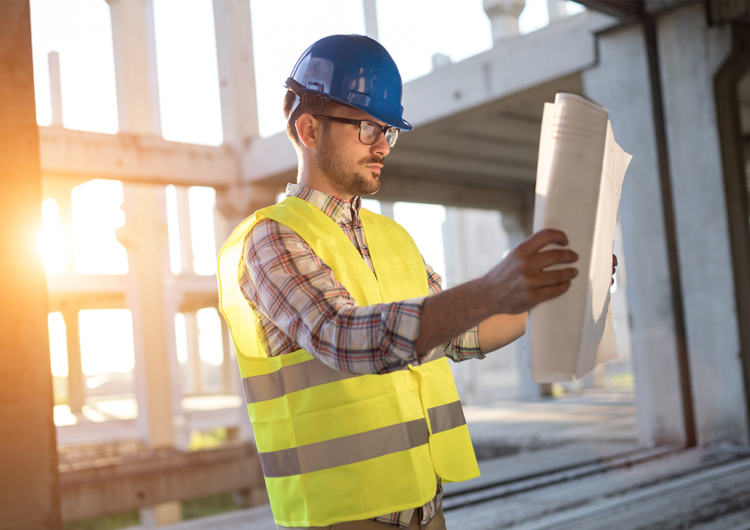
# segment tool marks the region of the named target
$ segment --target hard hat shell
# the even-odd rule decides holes
[[[299,59],[285,85],[297,95],[295,109],[303,99],[306,104],[319,105],[327,98],[363,111],[390,126],[409,131],[413,128],[403,117],[401,76],[395,63],[387,51],[380,43],[366,36],[354,35],[332,35],[321,39],[310,46]]]

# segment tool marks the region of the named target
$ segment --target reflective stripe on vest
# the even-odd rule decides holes
[[[278,370],[267,374],[257,375],[242,378],[242,383],[247,405],[278,398],[290,393],[325,384],[353,378],[362,377],[362,374],[354,374],[335,370],[320,362],[315,362],[312,358],[308,361],[287,366],[283,366]],[[444,353],[440,349],[438,353],[434,353],[423,364],[437,360],[444,357]],[[408,370],[410,366],[406,366],[401,370]]]
[[[377,279],[338,225],[314,206],[298,198],[288,198],[279,205],[259,211],[236,229],[221,251],[219,261],[220,305],[231,331],[275,521],[283,527],[325,526],[345,521],[364,519],[419,506],[434,498],[436,473],[446,481],[466,480],[479,474],[467,427],[447,360],[443,355],[385,375],[348,374],[331,369],[303,350],[267,359],[256,330],[257,318],[239,289],[237,280],[245,236],[255,223],[266,216],[295,230],[330,268],[360,306],[419,297],[427,294],[427,278],[421,255],[404,229],[389,219],[362,209],[361,218]]]

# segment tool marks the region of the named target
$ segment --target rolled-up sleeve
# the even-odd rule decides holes
[[[289,228],[275,221],[264,219],[255,226],[246,239],[243,265],[245,269],[241,285],[246,298],[284,334],[295,343],[325,364],[339,371],[364,374],[385,373],[400,369],[407,364],[418,362],[415,347],[420,325],[420,318],[424,297],[385,304],[358,306],[350,293],[334,276],[332,270],[317,256],[303,239]]]

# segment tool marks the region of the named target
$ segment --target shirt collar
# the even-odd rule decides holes
[[[338,223],[349,224],[359,220],[359,216],[362,203],[361,196],[354,197],[352,201],[346,201],[311,188],[296,184],[288,183],[286,190],[286,197],[296,197],[305,200],[318,208],[325,214]]]

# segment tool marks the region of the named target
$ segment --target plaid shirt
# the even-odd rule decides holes
[[[343,285],[337,281],[331,270],[296,232],[277,222],[266,218],[256,224],[245,239],[244,262],[239,282],[244,295],[259,318],[258,326],[261,342],[268,356],[275,356],[303,349],[327,365],[340,371],[365,374],[381,374],[397,370],[410,363],[419,363],[414,345],[418,336],[423,297],[386,304],[359,306]],[[336,222],[359,252],[371,271],[375,274],[360,217],[361,197],[346,201],[303,186],[288,184],[287,194],[308,201]],[[479,348],[477,331],[475,327],[443,345],[446,356],[456,362],[472,358],[485,358]],[[412,509],[375,518],[378,522],[407,529],[413,513]],[[422,525],[426,525],[437,511],[442,495],[442,489],[438,481],[436,497],[422,508]],[[441,277],[425,264],[428,277],[428,293],[434,294],[442,290]]]

